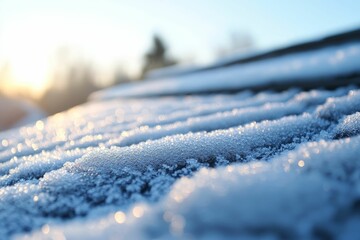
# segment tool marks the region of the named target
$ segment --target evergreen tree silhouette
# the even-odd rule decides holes
[[[177,62],[170,58],[166,55],[167,51],[166,44],[165,46],[164,42],[159,35],[154,35],[153,38],[153,44],[152,48],[145,56],[145,63],[142,71],[141,78],[144,78],[147,72],[151,70],[160,68],[173,65]]]

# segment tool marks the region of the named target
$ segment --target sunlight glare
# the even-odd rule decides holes
[[[10,70],[10,79],[7,79],[7,87],[10,91],[25,90],[30,94],[37,98],[47,88],[47,81],[49,69],[50,50],[48,42],[49,39],[46,36],[47,32],[41,26],[34,24],[25,25],[23,24],[14,24],[11,29],[13,30],[4,34],[3,53],[3,61],[9,64]]]
[[[35,97],[40,97],[49,86],[49,81],[55,68],[57,67],[56,56],[57,50],[64,46],[69,47],[82,57],[86,57],[96,61],[97,68],[107,66],[100,74],[105,78],[113,75],[111,67],[113,63],[119,62],[119,54],[121,54],[121,59],[126,59],[126,61],[122,61],[122,66],[133,75],[136,75],[139,67],[134,64],[128,64],[128,62],[137,62],[137,57],[145,49],[139,49],[137,46],[141,45],[139,41],[140,38],[130,33],[125,35],[113,26],[105,26],[95,22],[89,23],[84,20],[64,19],[64,18],[48,16],[28,16],[27,21],[21,20],[8,23],[3,31],[3,37],[0,47],[1,56],[0,63],[8,63],[10,68],[10,76],[7,82],[9,90],[15,91],[24,90]]]
[[[46,86],[48,66],[47,62],[37,58],[31,59],[22,58],[22,60],[20,56],[20,58],[16,58],[10,61],[14,81],[13,85],[21,87],[27,88],[36,95],[41,94],[44,90]]]

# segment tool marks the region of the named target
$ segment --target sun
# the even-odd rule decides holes
[[[38,98],[45,90],[48,84],[48,80],[50,64],[50,51],[46,37],[45,32],[35,26],[31,30],[31,32],[26,28],[22,26],[13,26],[13,31],[3,35],[4,37],[2,47],[2,61],[8,65],[10,74],[7,75],[6,88],[10,91],[15,92],[20,90],[23,91],[27,91],[27,94]]]
[[[11,69],[11,77],[12,75],[11,81],[12,80],[10,84],[16,92],[16,88],[22,90],[27,89],[29,94],[35,97],[40,96],[45,90],[47,85],[48,67],[48,62],[45,60],[35,56],[31,58],[24,56],[19,56],[18,58],[14,57],[13,59],[9,60],[9,64]]]
[[[124,34],[119,26],[115,24],[104,25],[102,21],[97,22],[97,18],[88,18],[80,19],[71,15],[57,16],[29,14],[24,17],[9,21],[0,28],[0,72],[2,59],[9,66],[11,75],[7,84],[7,88],[11,87],[11,91],[27,91],[27,93],[38,98],[50,87],[58,87],[51,84],[62,84],[57,82],[53,82],[55,72],[60,68],[66,66],[67,59],[58,59],[59,50],[63,47],[69,48],[71,52],[69,59],[69,64],[76,64],[77,59],[88,61],[94,63],[95,71],[100,72],[95,77],[104,82],[112,80],[113,72],[118,66],[120,61],[126,72],[132,76],[136,76],[139,68],[139,57],[142,53],[142,50],[136,46],[141,45],[141,39],[137,33]]]

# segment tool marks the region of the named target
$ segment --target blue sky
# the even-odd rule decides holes
[[[266,0],[259,1],[213,0],[188,0],[178,1],[156,0],[147,1],[133,0],[58,0],[0,0],[0,61],[9,61],[18,66],[19,71],[26,73],[21,66],[32,60],[36,69],[36,61],[44,69],[49,67],[49,60],[59,46],[68,46],[72,47],[104,68],[110,68],[115,65],[121,65],[127,70],[135,74],[140,68],[143,54],[149,47],[152,34],[157,33],[163,36],[170,48],[172,55],[180,60],[198,63],[204,63],[214,60],[216,49],[226,46],[232,33],[243,32],[252,36],[258,49],[267,49],[309,39],[326,34],[345,30],[360,27],[360,1],[348,0],[337,1],[313,0],[294,1]]]

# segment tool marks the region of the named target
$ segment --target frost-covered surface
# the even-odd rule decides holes
[[[118,211],[95,221],[89,221],[85,223],[78,221],[60,226],[44,226],[41,232],[33,234],[32,238],[51,237],[61,235],[71,239],[97,239],[101,238],[144,239],[239,239],[239,237],[247,239],[356,239],[359,235],[358,225],[360,220],[359,212],[360,178],[360,164],[358,157],[360,153],[360,137],[335,141],[320,141],[301,144],[294,150],[286,152],[272,159],[268,162],[252,162],[232,165],[213,169],[203,168],[191,178],[185,177],[177,181],[165,198],[155,205],[140,203],[133,206],[126,213]]]
[[[0,134],[0,237],[5,238],[15,235],[20,238],[30,238],[65,237],[69,239],[104,239],[108,238],[141,239],[167,239],[171,238],[198,239],[217,239],[245,237],[253,238],[264,237],[273,238],[345,237],[357,236],[359,184],[360,168],[358,163],[359,149],[359,133],[360,91],[357,86],[346,86],[339,89],[303,91],[299,89],[292,89],[282,92],[269,91],[257,93],[245,91],[234,94],[221,94],[180,97],[162,97],[146,99],[126,99],[91,102],[21,128]]]
[[[357,113],[347,116],[342,119],[340,123],[337,127],[335,133],[336,134],[335,137],[339,137],[339,138],[355,136],[360,134],[360,112],[357,112]]]
[[[272,85],[276,85],[280,86],[284,84],[289,85],[297,83],[301,79],[303,84],[310,83],[316,79],[319,81],[335,81],[337,76],[347,76],[355,73],[359,73],[360,65],[360,42],[355,42],[311,51],[285,55],[275,58],[211,70],[198,72],[182,76],[155,79],[152,81],[146,81],[141,84],[135,83],[124,85],[95,93],[91,98],[99,99],[134,96],[146,96],[192,93],[211,91],[242,89]]]

